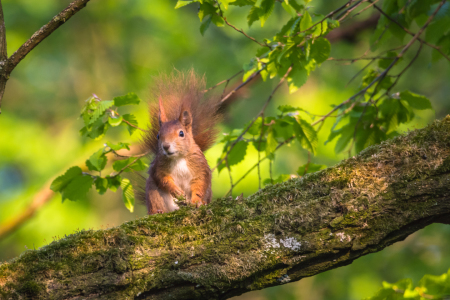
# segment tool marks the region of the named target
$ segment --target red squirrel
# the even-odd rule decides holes
[[[210,203],[212,195],[211,186],[211,171],[203,152],[213,145],[218,131],[213,127],[219,122],[219,100],[212,98],[206,98],[204,93],[205,85],[205,80],[191,71],[187,73],[180,73],[170,76],[163,76],[158,80],[156,98],[158,98],[158,104],[154,103],[150,104],[150,117],[151,127],[144,138],[145,147],[155,156],[148,171],[148,178],[146,182],[145,198],[148,214],[170,212],[179,209],[175,199],[185,198],[187,203],[197,206]]]

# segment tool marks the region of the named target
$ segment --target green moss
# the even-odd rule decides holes
[[[44,290],[45,287],[43,285],[31,280],[30,281],[26,281],[19,287],[17,289],[18,292],[21,293],[25,294],[27,297],[31,297],[31,298],[39,296],[40,292]]]

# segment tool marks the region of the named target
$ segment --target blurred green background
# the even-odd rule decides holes
[[[153,76],[175,70],[186,70],[192,67],[200,74],[206,74],[208,85],[212,85],[236,73],[250,60],[259,46],[230,28],[218,28],[211,26],[203,37],[200,33],[196,5],[191,5],[175,11],[175,0],[132,1],[99,0],[89,2],[86,7],[39,45],[23,60],[13,72],[6,88],[0,118],[0,223],[24,210],[38,191],[70,166],[82,163],[106,141],[130,141],[128,133],[121,128],[113,129],[101,142],[81,138],[78,133],[83,123],[77,118],[84,101],[94,93],[104,100],[135,91],[142,99],[148,99]],[[350,265],[290,284],[245,294],[239,299],[359,299],[372,295],[380,286],[382,280],[395,281],[408,276],[417,282],[424,274],[443,274],[450,266],[450,226],[435,224],[380,252],[363,257]],[[107,192],[103,197],[91,192],[85,201],[61,203],[61,196],[57,195],[21,228],[0,241],[0,261],[9,260],[28,248],[37,248],[78,229],[107,228],[146,215],[145,207],[138,204],[134,213],[129,213],[122,202],[120,193]],[[312,75],[307,84],[290,96],[285,86],[279,90],[267,112],[275,115],[277,105],[288,104],[304,108],[315,114],[326,114],[333,104],[339,104],[355,91],[357,81],[346,87],[347,82],[364,65],[361,61],[353,64],[331,61],[327,61]],[[401,127],[404,131],[422,127],[436,118],[441,118],[450,113],[450,68],[447,62],[432,63],[429,49],[425,49],[418,60],[400,82],[396,91],[409,90],[430,97],[435,111],[422,114],[407,126]],[[71,1],[45,0],[2,0],[6,24],[9,56],[38,29],[65,7]],[[258,80],[242,90],[238,99],[230,105],[227,116],[221,127],[221,132],[228,132],[234,128],[240,128],[258,113],[277,81],[262,82]],[[262,29],[257,21],[250,30],[246,24],[247,9],[232,7],[229,21],[257,38],[271,37],[288,18],[288,14],[278,8]],[[307,162],[307,152],[294,144],[277,152],[274,167],[274,178],[279,174],[295,174],[297,167]],[[359,34],[353,42],[341,41],[332,45],[332,58],[351,58],[360,56],[367,50],[371,29]],[[311,162],[330,166],[345,158],[345,154],[335,155],[334,142],[324,145],[333,122],[329,120],[320,131],[318,153]],[[235,194],[249,195],[259,189],[256,170],[234,189]],[[214,172],[213,183],[214,198],[223,196],[229,188],[228,175],[224,170],[220,175]],[[311,4],[316,12],[327,13],[345,1],[314,1]],[[250,156],[235,169],[233,176],[238,177],[256,162],[256,149],[249,149]],[[214,166],[223,146],[218,144],[206,153],[210,164]],[[141,125],[146,123],[147,108],[142,103],[136,113]],[[268,178],[268,165],[263,164],[263,178]],[[139,132],[130,137],[133,144],[139,141]],[[358,18],[362,20],[373,12],[369,10]]]

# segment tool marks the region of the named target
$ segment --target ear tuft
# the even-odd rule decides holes
[[[159,100],[159,119],[160,127],[162,123],[167,122],[167,119],[162,102],[162,98],[160,95]]]
[[[179,121],[183,126],[187,126],[191,124],[192,120],[191,116],[189,112],[185,110],[180,115]]]

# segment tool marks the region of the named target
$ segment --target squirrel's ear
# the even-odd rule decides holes
[[[159,119],[160,127],[163,122],[167,122],[167,118],[162,104],[162,99],[160,95],[159,100]]]
[[[191,116],[189,112],[185,110],[182,110],[182,111],[179,118],[180,123],[184,126],[187,126],[191,124],[192,120],[191,121]]]

